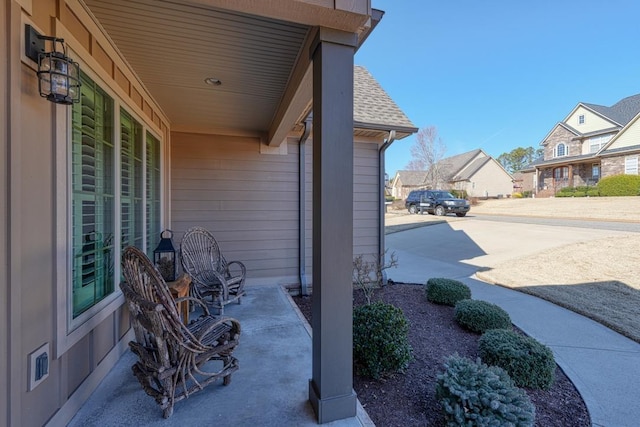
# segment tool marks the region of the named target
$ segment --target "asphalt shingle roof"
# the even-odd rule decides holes
[[[439,173],[441,173],[443,178],[448,181],[451,181],[455,175],[475,157],[483,150],[480,149],[476,149],[471,151],[443,159],[438,163]]]
[[[397,171],[403,186],[416,186],[423,185],[425,182],[427,173],[425,171],[403,170]]]
[[[611,107],[608,107],[595,104],[583,103],[586,106],[621,125],[624,126],[630,122],[640,111],[640,94],[627,97],[619,101]]]
[[[354,66],[354,122],[361,123],[379,125],[383,128],[404,128],[413,129],[413,133],[418,130],[415,126],[381,86],[365,68],[361,66]]]

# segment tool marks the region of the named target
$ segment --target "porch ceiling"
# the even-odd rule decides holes
[[[268,136],[279,123],[274,124],[285,93],[299,72],[295,68],[309,34],[312,27],[301,23],[287,22],[214,8],[206,5],[179,1],[151,0],[84,0],[89,8],[171,121],[172,130],[193,132]],[[220,86],[207,85],[204,80],[209,77],[221,80]]]

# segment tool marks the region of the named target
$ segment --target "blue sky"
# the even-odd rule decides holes
[[[445,157],[480,148],[494,157],[520,146],[538,148],[540,142],[557,122],[561,121],[580,101],[609,106],[623,98],[640,92],[640,0],[539,0],[535,1],[501,0],[437,0],[372,0],[372,7],[386,11],[382,21],[356,54],[355,64],[364,65],[418,128],[435,126],[447,149]],[[415,137],[409,137],[394,143],[386,153],[386,171],[391,176],[411,161],[410,149]]]

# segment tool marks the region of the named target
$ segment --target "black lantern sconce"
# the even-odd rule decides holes
[[[154,261],[157,268],[165,281],[170,282],[175,280],[176,276],[176,252],[171,239],[173,234],[171,230],[165,230],[160,233],[161,240],[154,251]],[[169,237],[165,238],[164,234],[169,232]]]
[[[51,102],[68,105],[79,101],[80,97],[79,65],[67,56],[64,39],[40,35],[31,25],[25,24],[25,55],[29,58],[38,63],[38,83],[40,96],[47,98]],[[50,41],[52,51],[45,51],[45,41]]]

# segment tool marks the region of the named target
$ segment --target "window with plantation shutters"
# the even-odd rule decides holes
[[[139,119],[119,105],[118,100],[111,97],[85,74],[81,73],[81,101],[73,105],[71,117],[72,132],[71,153],[71,228],[72,247],[71,276],[71,320],[77,319],[76,326],[84,321],[83,313],[88,318],[102,308],[90,309],[116,292],[119,279],[116,274],[122,247],[135,246],[143,250],[151,257],[160,237],[161,225],[161,141],[151,133]]]
[[[114,291],[115,186],[114,175],[113,100],[92,81],[83,75],[80,101],[72,106],[72,164],[71,168],[72,202],[72,282],[73,318],[78,316]]]
[[[120,121],[121,133],[120,137],[121,169],[121,247],[135,246],[143,250],[143,197],[144,180],[143,169],[143,133],[142,126],[129,114],[121,108]]]
[[[161,208],[160,202],[161,198],[161,187],[160,150],[160,141],[148,132],[146,135],[146,208],[147,244],[146,253],[153,260],[153,252],[160,240],[161,220],[160,218]]]

